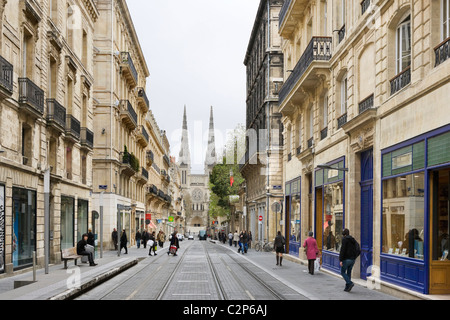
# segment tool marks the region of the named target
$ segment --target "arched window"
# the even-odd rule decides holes
[[[411,20],[409,14],[398,26],[396,32],[396,70],[397,74],[401,72],[407,68],[411,65]]]

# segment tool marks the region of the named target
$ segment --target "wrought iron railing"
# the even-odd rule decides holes
[[[147,170],[143,167],[141,168],[142,170],[142,174],[148,181],[149,175],[149,174]]]
[[[138,97],[142,98],[145,102],[145,103],[148,108],[150,104],[149,105],[149,100],[147,96],[146,92],[144,88],[138,88]]]
[[[146,130],[144,126],[142,124],[140,127],[140,131],[144,137],[147,142],[149,142],[149,135]]]
[[[441,64],[445,61],[450,58],[450,37],[449,37],[434,48],[435,52],[435,67],[436,67]]]
[[[19,78],[19,103],[23,104],[27,104],[40,114],[43,115],[44,111],[44,91],[38,86],[28,78]]]
[[[373,94],[371,95],[359,103],[359,114],[360,114],[369,109],[373,108],[374,104],[374,96]]]
[[[122,110],[128,113],[133,121],[136,126],[137,124],[138,118],[137,114],[129,100],[121,100],[122,108]]]
[[[149,149],[146,153],[146,155],[147,161],[153,163],[154,161],[154,153],[150,150]]]
[[[328,127],[325,127],[325,128],[321,130],[320,134],[321,138],[321,140],[325,139],[328,135]]]
[[[307,141],[307,144],[308,148],[312,148],[314,145],[314,139],[313,137],[311,138]]]
[[[298,146],[296,149],[296,155],[300,155],[301,151],[301,146]]]
[[[0,85],[5,89],[11,93],[13,92],[13,65],[6,60],[6,59],[1,56],[0,57]]]
[[[370,6],[371,2],[371,0],[364,0],[361,2],[361,6],[362,14],[364,14]]]
[[[281,8],[279,14],[279,29],[283,23],[284,20],[286,16],[286,14],[291,3],[291,0],[285,0],[282,7]]]
[[[78,139],[80,139],[81,135],[81,126],[80,121],[76,119],[73,115],[67,115],[66,124],[66,133],[69,134]]]
[[[91,148],[93,148],[94,142],[94,133],[90,130],[87,128],[81,128],[81,144],[85,145]]]
[[[411,71],[410,66],[409,66],[396,76],[392,79],[390,81],[391,91],[391,95],[399,91],[409,84],[411,80]]]
[[[121,52],[121,62],[122,64],[126,64],[129,66],[131,73],[133,77],[136,82],[138,81],[138,74],[133,62],[133,61],[129,52]]]
[[[331,59],[332,55],[332,37],[313,37],[309,44],[296,65],[293,71],[286,81],[280,91],[279,96],[279,100],[280,104],[285,100],[287,96],[298,81],[303,75],[307,69],[313,61],[327,61]]]
[[[347,123],[347,113],[344,114],[338,118],[338,129],[339,129],[344,125]]]
[[[338,32],[338,43],[341,43],[343,40],[345,36],[346,31],[345,24],[344,24],[340,30]]]
[[[66,126],[66,108],[61,105],[56,99],[47,99],[47,121],[51,121],[54,122],[63,128],[67,127]]]

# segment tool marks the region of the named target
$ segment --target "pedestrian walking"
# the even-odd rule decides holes
[[[229,241],[229,245],[232,246],[233,240],[233,233],[230,231],[228,235]]]
[[[351,275],[354,264],[356,259],[359,255],[359,245],[355,239],[351,236],[348,229],[345,229],[342,233],[343,238],[342,239],[342,243],[339,256],[341,270],[341,274],[345,281],[346,285],[344,291],[350,292],[354,286],[354,284],[351,280]]]
[[[94,262],[94,257],[92,252],[88,252],[85,247],[89,244],[87,243],[88,239],[88,234],[83,234],[82,238],[77,244],[77,253],[78,255],[87,256],[90,264],[90,266],[94,266],[98,265]]]
[[[239,235],[237,231],[238,230],[236,230],[233,236],[233,238],[234,246],[236,247],[239,241]]]
[[[251,231],[249,231],[248,236],[248,248],[251,249],[252,240],[253,240]]]
[[[274,242],[274,245],[276,253],[276,261],[277,261],[276,265],[282,266],[283,255],[285,252],[285,247],[286,241],[284,237],[283,235],[282,237],[281,231],[278,231],[277,235]]]
[[[168,255],[171,253],[173,253],[174,256],[178,256],[177,255],[176,251],[177,252],[179,248],[179,240],[177,236],[177,231],[175,231],[172,235],[170,241],[170,245],[168,253]]]
[[[149,256],[152,256],[151,252],[153,251],[155,256],[157,255],[156,251],[157,245],[155,233],[155,231],[153,231],[150,235],[149,233],[149,238],[148,242],[149,246]]]
[[[144,247],[145,250],[147,246],[148,236],[149,236],[148,232],[144,229],[142,233],[141,240],[142,243]]]
[[[138,250],[140,248],[141,240],[142,236],[139,230],[137,230],[135,237],[136,242]]]
[[[128,242],[126,233],[125,229],[123,229],[122,234],[120,240],[120,253],[122,250],[122,248],[125,248],[125,254],[128,254],[127,247],[127,242]]]
[[[313,232],[309,232],[309,236],[305,241],[303,245],[308,261],[308,269],[310,274],[314,276],[315,262],[318,257],[319,253],[319,251],[316,240],[313,236],[315,235],[314,234]]]
[[[157,241],[158,239],[158,244],[162,249],[165,241],[165,236],[164,232],[160,230],[158,234]]]
[[[114,246],[114,247],[117,252],[118,246],[118,233],[116,229],[117,228],[114,228],[112,234],[112,239]]]

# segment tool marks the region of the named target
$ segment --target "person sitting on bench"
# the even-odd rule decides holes
[[[95,266],[97,265],[94,261],[93,253],[86,251],[85,247],[87,244],[88,234],[83,234],[82,238],[77,244],[77,253],[78,255],[87,256],[90,264],[90,266]]]

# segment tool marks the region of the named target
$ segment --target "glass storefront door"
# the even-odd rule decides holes
[[[13,188],[13,237],[12,249],[13,255],[13,264],[14,268],[19,268],[26,267],[32,264],[33,258],[33,253],[36,249],[36,191],[17,188]]]
[[[430,202],[431,224],[431,251],[430,274],[430,294],[450,294],[450,279],[448,276],[450,272],[449,239],[450,229],[450,168],[440,170],[433,171],[430,175],[431,182],[430,185],[430,194],[432,198]]]
[[[74,241],[74,199],[69,197],[61,197],[61,249],[66,249],[74,247],[75,242]]]

